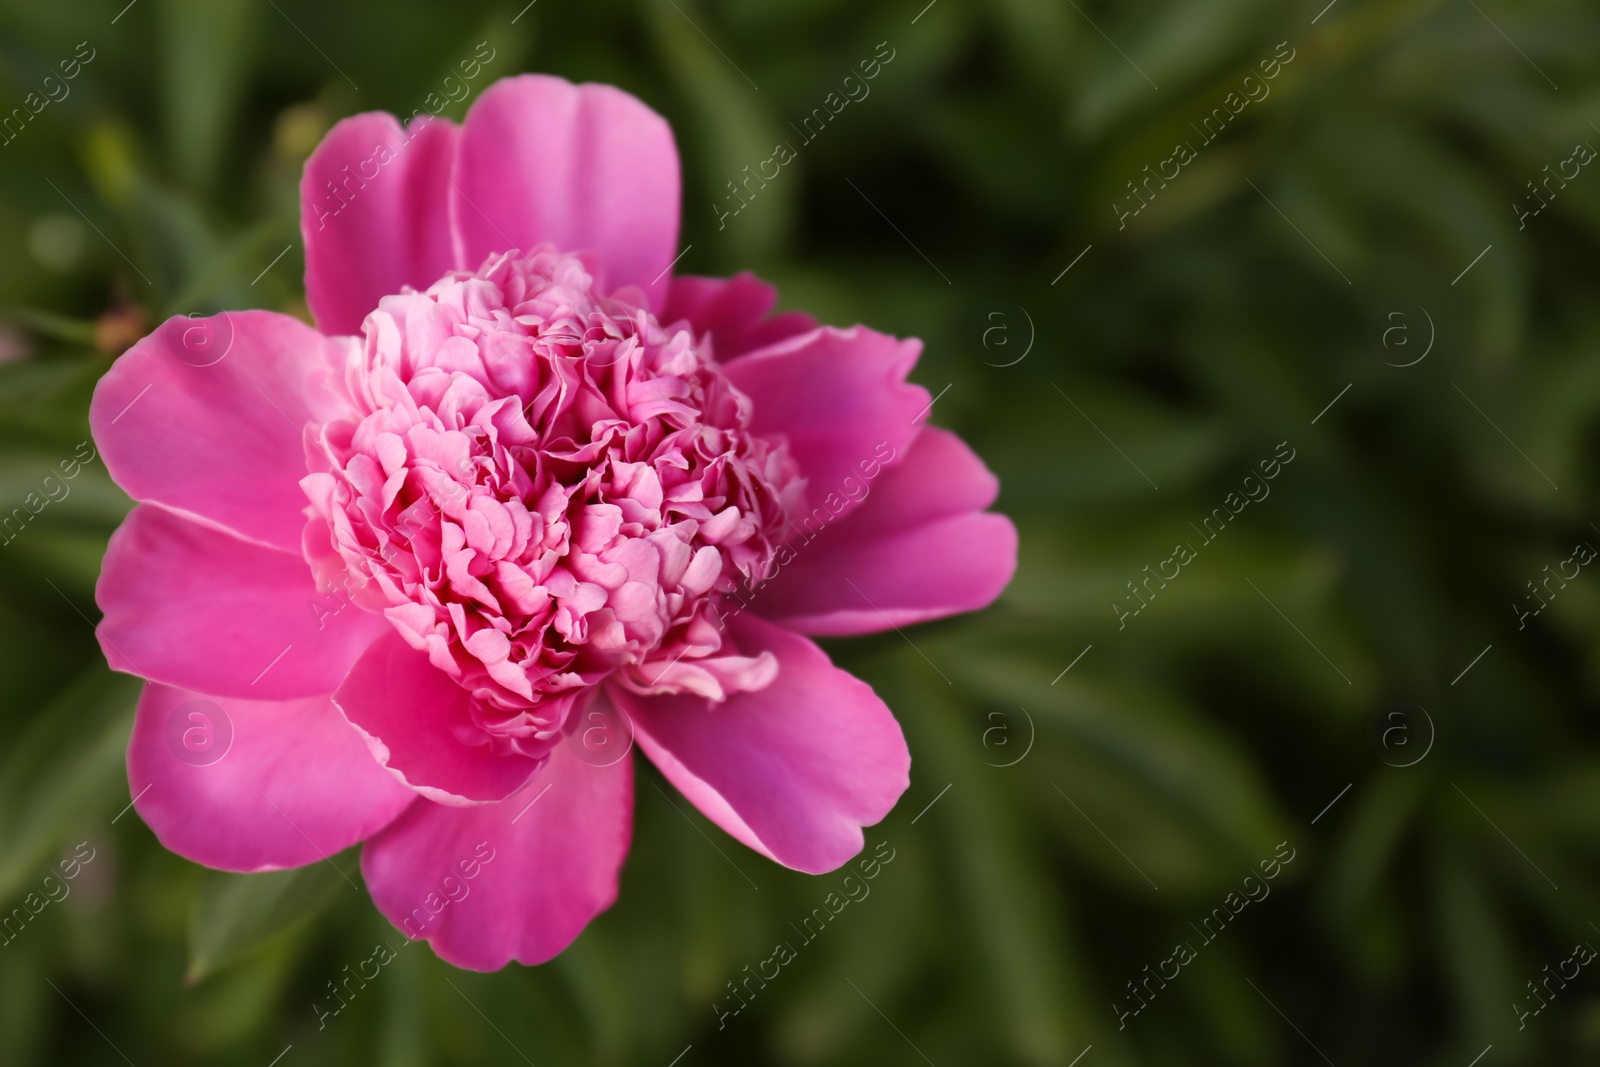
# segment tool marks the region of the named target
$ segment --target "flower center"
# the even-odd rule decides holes
[[[386,616],[409,643],[476,696],[483,709],[480,726],[509,745],[531,752],[551,741],[583,693],[606,678],[641,693],[690,691],[714,699],[769,684],[777,669],[770,655],[748,659],[724,647],[716,607],[736,583],[766,576],[789,514],[800,507],[805,485],[785,446],[750,434],[750,401],[728,382],[709,348],[686,324],[662,325],[628,291],[601,298],[579,259],[544,250],[491,257],[476,273],[453,272],[427,289],[385,297],[367,318],[344,375],[351,412],[322,425],[306,485],[313,513],[305,542],[321,583]]]

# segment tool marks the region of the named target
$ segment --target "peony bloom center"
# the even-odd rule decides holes
[[[308,433],[309,474],[301,483],[312,503],[304,543],[321,585],[388,619],[402,637],[475,697],[471,743],[536,757],[546,755],[596,685],[607,680],[640,694],[688,692],[715,700],[770,685],[778,669],[770,651],[751,658],[725,647],[718,604],[736,584],[764,578],[805,488],[785,445],[750,433],[751,402],[723,375],[706,336],[655,320],[634,288],[603,297],[580,259],[543,249],[492,256],[476,273],[452,272],[427,289],[383,297],[351,344],[342,384],[350,408]]]

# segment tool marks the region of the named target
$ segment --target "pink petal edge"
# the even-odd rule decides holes
[[[855,511],[816,530],[816,523],[806,521],[804,535],[790,543],[793,556],[770,581],[741,596],[753,612],[781,625],[812,635],[839,636],[876,632],[980,609],[993,602],[1010,582],[1017,563],[1017,533],[1006,516],[981,511],[997,497],[998,481],[966,444],[949,432],[929,425],[921,430],[905,457],[864,488],[865,496]]]
[[[405,128],[388,113],[370,112],[343,119],[329,131],[306,162],[300,188],[302,236],[306,255],[306,299],[320,329],[327,334],[355,334],[382,297],[401,292],[403,285],[423,290],[456,266],[454,234],[449,223],[449,180],[460,129],[451,122],[423,115]]]
[[[385,618],[318,592],[307,564],[299,555],[251,542],[190,520],[154,504],[137,505],[110,539],[95,596],[104,616],[95,631],[112,669],[198,692],[258,701],[324,696],[337,687],[366,648],[393,628]]]
[[[230,530],[243,537],[299,554],[307,501],[299,485],[306,472],[305,428],[309,422],[327,418],[345,405],[336,380],[352,340],[328,338],[293,318],[267,311],[240,311],[197,320],[175,315],[119,357],[98,383],[90,407],[90,426],[111,477],[135,500],[160,504]]]
[[[128,771],[135,809],[167,849],[209,867],[245,872],[284,869],[316,862],[361,841],[391,822],[416,796],[386,775],[326,696],[286,701],[251,701],[205,695],[153,683],[146,686],[138,703],[128,754]],[[214,763],[200,764],[194,751],[220,742],[231,729],[231,744]]]
[[[844,330],[828,326],[799,334],[736,359],[724,367],[730,381],[753,400],[752,432],[786,442],[807,480],[807,507],[828,506],[834,519],[853,510],[867,473],[900,457],[913,440],[928,411],[929,393],[905,379],[922,350],[919,339],[902,340],[859,326]],[[797,534],[805,516],[794,526]]]
[[[746,655],[772,650],[781,665],[776,680],[765,689],[735,695],[722,704],[685,695],[642,698],[613,686],[612,697],[632,717],[639,746],[668,779],[709,818],[746,845],[786,866],[817,875],[835,869],[862,850],[862,827],[876,823],[888,813],[909,784],[910,753],[893,714],[867,684],[832,666],[825,653],[805,637],[744,614],[731,622],[728,629]]]
[[[458,259],[474,266],[489,255],[548,243],[568,253],[597,253],[606,286],[613,291],[632,285],[645,293],[650,309],[659,310],[667,294],[667,272],[676,256],[680,205],[679,159],[671,128],[663,118],[632,95],[605,84],[574,85],[557,77],[529,74],[503,79],[485,90],[466,115],[452,179],[451,215],[459,240]]]
[[[494,755],[486,744],[477,747],[459,741],[454,728],[470,727],[474,697],[392,630],[370,646],[333,695],[333,702],[369,745],[373,757],[398,780],[438,804],[463,806],[501,801],[519,789],[540,766],[539,760],[516,754]]]
[[[631,758],[600,768],[581,761],[567,745],[559,745],[537,777],[515,795],[499,803],[466,808],[445,807],[422,800],[369,842],[362,853],[362,871],[375,904],[405,937],[428,939],[438,957],[456,966],[483,971],[497,970],[512,960],[528,965],[543,963],[562,952],[595,917],[616,900],[618,876],[631,840],[633,785]]]

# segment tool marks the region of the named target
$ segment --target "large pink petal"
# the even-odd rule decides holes
[[[995,477],[959,438],[939,428],[924,427],[903,460],[866,488],[867,495],[855,512],[818,530],[816,522],[779,554],[785,562],[774,579],[754,590],[745,601],[760,616],[804,633],[833,636],[874,632],[981,608],[992,602],[1008,584],[1016,567],[1017,533],[1009,518],[980,511],[993,502],[999,488]]]
[[[907,787],[910,757],[901,729],[888,708],[865,683],[840,670],[810,640],[746,614],[731,621],[729,628],[744,655],[773,651],[780,665],[777,679],[764,690],[736,694],[721,705],[689,695],[642,698],[615,687],[613,697],[631,714],[639,746],[681,792],[714,822],[751,848],[789,867],[814,874],[833,870],[861,850],[863,826],[881,821]]]
[[[374,112],[346,118],[333,127],[306,162],[301,184],[301,229],[305,247],[307,301],[322,331],[332,334],[356,334],[381,297],[398,293],[405,284],[423,290],[457,265],[449,219],[449,181],[459,130],[453,123],[423,115],[406,128],[388,113]]]
[[[1010,581],[1016,566],[1017,534],[1009,518],[993,513],[968,513],[874,539],[810,552],[802,548],[796,561],[773,584],[757,591],[750,605],[753,610],[782,625],[811,635],[837,636],[871,633],[980,609],[992,602]]]
[[[501,800],[517,790],[539,766],[539,760],[517,754],[495,755],[487,744],[473,745],[462,742],[457,733],[474,734],[473,696],[430,662],[426,653],[415,650],[392,630],[368,649],[332,697],[336,705],[367,740],[375,758],[397,778],[433,801],[447,805],[481,804]]]
[[[618,874],[630,844],[633,800],[631,759],[600,768],[579,760],[566,745],[560,745],[534,782],[502,803],[466,808],[446,807],[422,801],[369,842],[363,851],[362,870],[375,904],[407,937],[428,939],[439,957],[459,967],[490,971],[514,960],[529,965],[545,962],[563,951],[592,919],[616,900]]]
[[[858,510],[829,530],[837,533],[840,540],[861,540],[910,529],[952,516],[981,511],[993,504],[999,493],[999,481],[976,454],[955,433],[928,424],[922,428],[903,455],[863,488],[866,496]]]
[[[211,694],[257,700],[321,696],[333,692],[368,645],[393,629],[385,618],[358,608],[347,599],[318,593],[308,564],[300,557],[198,524],[156,505],[138,505],[111,538],[95,594],[104,616],[96,631],[111,667],[170,685]]]
[[[576,85],[548,75],[524,75],[501,80],[486,90],[466,116],[454,176],[452,214],[465,262],[475,268],[487,255],[549,243],[566,252],[596,252],[609,291],[632,285],[646,291],[652,311],[661,306],[668,288],[665,273],[677,254],[680,190],[679,158],[667,121],[632,96],[608,85]]]
[[[353,341],[326,337],[291,317],[264,311],[240,311],[202,319],[173,316],[119,358],[97,384],[90,410],[92,432],[113,479],[136,500],[159,503],[223,526],[249,538],[299,554],[307,500],[298,483],[307,473],[305,430],[308,422],[325,420],[343,408],[334,377]]]
[[[146,686],[138,705],[128,756],[129,780],[138,812],[166,848],[207,866],[245,872],[295,867],[318,861],[371,836],[417,798],[378,767],[360,738],[325,696],[270,703],[213,697],[152,683]]]
[[[817,324],[812,317],[800,312],[786,312],[772,317],[771,312],[776,303],[776,289],[747,271],[729,279],[677,275],[672,279],[665,306],[659,317],[665,325],[687,319],[697,334],[711,334],[715,356],[724,363],[748,352],[814,329]]]
[[[786,438],[807,482],[807,506],[830,508],[822,514],[835,518],[854,509],[862,484],[905,451],[930,407],[927,391],[904,380],[921,352],[920,340],[900,340],[859,326],[844,330],[826,326],[789,338],[739,358],[725,366],[729,379],[753,400],[752,430],[760,435]]]

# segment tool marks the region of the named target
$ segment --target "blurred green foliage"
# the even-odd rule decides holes
[[[863,900],[722,1029],[710,1005],[835,885],[777,868],[668,805],[641,761],[634,843],[619,902],[553,964],[486,975],[456,972],[415,946],[321,1030],[311,1002],[391,933],[366,898],[328,868],[247,878],[203,871],[161,849],[127,804],[122,757],[137,685],[107,672],[91,632],[99,555],[128,504],[93,461],[0,552],[0,906],[17,906],[80,840],[98,848],[67,896],[0,949],[0,1064],[266,1064],[292,1044],[281,1064],[592,1063],[1443,1064],[1591,1064],[1600,1054],[1600,980],[1585,972],[1518,1028],[1530,982],[1600,931],[1600,580],[1584,571],[1535,618],[1527,585],[1600,535],[1595,450],[1600,399],[1600,174],[1581,171],[1532,219],[1530,189],[1585,141],[1600,145],[1599,10],[1579,0],[1142,0],[848,3],[843,0],[540,0],[535,4],[274,0],[0,1],[0,113],[18,105],[86,41],[94,59],[0,150],[0,506],[9,514],[87,437],[87,396],[114,353],[163,316],[258,306],[304,315],[295,192],[301,162],[332,121],[362,109],[411,113],[482,40],[497,51],[477,84],[526,69],[622,85],[672,120],[685,162],[685,273],[756,271],[780,284],[783,305],[926,340],[917,379],[939,395],[933,418],[965,435],[1003,479],[1002,507],[1022,529],[1022,568],[1002,602],[980,615],[828,646],[896,708],[914,752],[913,787],[869,840],[897,851]],[[882,41],[895,60],[736,217],[725,185],[762,159]],[[1192,931],[1282,841],[1297,857],[1210,945]],[[1211,545],[1196,528],[1282,441],[1296,457]],[[1283,43],[1295,57],[1211,144],[1190,132]],[[1184,940],[1200,952],[1123,1030],[1111,1005]],[[1395,699],[1425,706],[1437,735],[1421,761],[1424,728],[1373,749],[1368,726]],[[1181,541],[1198,554],[1121,629],[1115,607]],[[1116,207],[1178,141],[1199,151],[1125,226]]]

